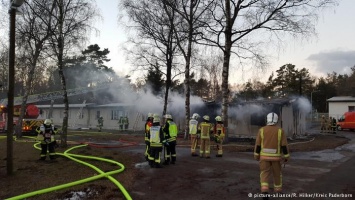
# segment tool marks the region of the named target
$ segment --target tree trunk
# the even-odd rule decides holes
[[[167,112],[167,108],[168,102],[169,91],[171,87],[171,78],[172,62],[172,56],[174,56],[169,54],[172,54],[169,48],[167,50],[166,60],[167,62],[167,68],[166,83],[165,94],[164,101],[164,105],[163,114],[164,116]]]
[[[68,103],[69,103],[67,93],[66,86],[66,82],[63,70],[64,66],[63,60],[64,48],[63,25],[64,27],[64,7],[63,0],[59,0],[59,26],[58,49],[58,61],[59,75],[61,80],[63,95],[63,102],[65,107],[62,128],[62,132],[60,137],[61,143],[60,145],[63,147],[67,147],[67,138],[68,118],[68,112],[69,108]]]
[[[226,132],[225,133],[225,142],[228,143],[229,134],[228,133],[228,118],[229,96],[229,90],[228,86],[230,57],[231,53],[232,41],[232,29],[233,23],[231,19],[231,13],[230,2],[231,1],[227,0],[225,1],[226,13],[226,26],[224,34],[225,34],[225,43],[223,63],[222,78],[222,117]]]

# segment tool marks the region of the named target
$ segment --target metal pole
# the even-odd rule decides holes
[[[10,20],[9,45],[9,62],[8,83],[8,92],[7,113],[7,166],[7,174],[10,175],[13,173],[13,123],[14,101],[14,87],[15,65],[15,25],[16,9],[11,7],[9,11],[10,16]]]

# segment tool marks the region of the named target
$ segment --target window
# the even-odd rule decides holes
[[[348,111],[351,112],[355,111],[355,106],[348,106]]]
[[[120,117],[124,116],[124,112],[120,110],[111,110],[111,120],[119,120]]]

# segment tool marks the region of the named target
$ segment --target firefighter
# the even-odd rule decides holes
[[[216,143],[217,149],[217,153],[216,157],[222,157],[223,155],[223,151],[222,147],[225,135],[225,129],[222,120],[223,119],[219,116],[215,117],[216,123],[214,126],[214,138]]]
[[[327,128],[327,122],[328,124],[327,120],[324,115],[322,115],[321,122],[321,129],[320,133],[326,132]]]
[[[198,144],[199,134],[197,134],[198,130],[198,118],[200,117],[199,114],[195,113],[194,113],[191,118],[189,122],[189,131],[191,142],[191,156],[199,156],[196,153],[196,148]]]
[[[289,160],[290,157],[287,140],[286,136],[282,128],[281,128],[276,125],[278,121],[278,115],[272,112],[267,115],[267,125],[259,129],[256,140],[254,151],[254,158],[259,161],[260,169],[260,177],[261,191],[264,195],[269,193],[269,181],[270,177],[273,177],[274,185],[274,192],[278,193],[282,193],[282,181],[281,160],[285,163]],[[263,199],[268,199],[267,197]]]
[[[124,130],[128,130],[129,122],[129,120],[127,114],[123,117],[123,121],[122,122]]]
[[[101,132],[103,125],[103,121],[104,121],[102,116],[101,115],[98,119],[98,124],[99,132]]]
[[[47,155],[47,149],[49,152],[49,156],[50,160],[55,160],[55,151],[56,141],[54,135],[58,132],[57,128],[55,128],[50,119],[46,119],[43,124],[39,125],[41,126],[37,128],[36,131],[38,133],[37,140],[41,141],[41,147],[40,160],[45,160]]]
[[[161,168],[161,155],[163,143],[163,140],[164,136],[162,128],[160,124],[160,118],[158,114],[154,114],[153,117],[153,123],[149,130],[150,138],[150,155],[149,159],[150,163],[149,163],[152,168]]]
[[[335,134],[336,134],[337,125],[337,121],[335,117],[333,117],[332,120],[332,124],[331,129],[332,127],[332,133]]]
[[[177,137],[178,131],[176,123],[174,122],[172,116],[169,114],[167,114],[164,116],[166,120],[165,124],[163,128],[164,136],[164,138],[167,142],[164,149],[164,157],[165,159],[164,164],[167,165],[171,164],[175,164],[176,160],[176,151]]]
[[[332,117],[329,117],[328,121],[327,122],[327,133],[331,133],[332,131]]]
[[[122,115],[119,119],[118,123],[119,125],[119,130],[123,130],[124,126],[124,119]]]
[[[210,136],[213,126],[210,122],[210,119],[208,115],[204,115],[203,118],[203,122],[200,123],[198,127],[198,130],[201,135],[200,136],[200,158],[206,157],[204,158],[210,158]]]
[[[150,140],[149,142],[150,137],[149,133],[151,125],[152,127],[153,121],[153,115],[152,113],[148,113],[148,115],[145,125],[145,141],[146,147],[144,155],[147,161],[149,160],[148,157],[149,157],[150,147]]]

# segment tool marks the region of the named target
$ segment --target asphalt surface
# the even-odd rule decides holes
[[[136,181],[135,188],[132,192],[133,199],[174,199],[185,200],[192,199],[196,200],[231,199],[261,199],[260,194],[258,163],[253,158],[252,152],[225,153],[223,158],[216,158],[212,156],[210,160],[202,159],[190,156],[189,148],[177,147],[178,156],[177,165],[164,167],[161,169],[152,169],[144,162],[136,164],[136,167],[141,168],[144,178]],[[349,143],[335,149],[329,149],[320,151],[306,152],[298,152],[292,153],[290,162],[286,164],[283,170],[283,193],[279,196],[274,196],[270,199],[339,199],[355,199],[355,183],[353,174],[355,170],[355,133],[342,131],[336,134],[350,139]],[[139,153],[143,152],[144,148],[142,145],[141,147],[127,150]],[[311,134],[318,134],[317,130],[308,132]],[[159,178],[159,181],[153,181],[157,176],[165,178]],[[161,192],[165,190],[171,192]]]

